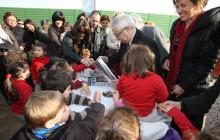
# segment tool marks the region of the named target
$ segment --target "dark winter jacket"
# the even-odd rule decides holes
[[[71,116],[68,121],[57,130],[53,133],[52,133],[48,139],[49,140],[95,140],[97,133],[97,128],[98,122],[97,124],[98,119],[104,115],[104,107],[102,104],[98,103],[94,103],[90,106],[91,107],[86,109],[87,115],[83,120],[81,117],[81,116],[76,114],[74,120],[71,120]],[[11,140],[38,140],[35,138],[33,138],[33,136],[30,129],[29,129],[27,125],[26,125],[20,129]]]
[[[162,62],[165,58],[166,56],[167,58],[168,53],[166,49],[166,37],[164,33],[158,28],[153,26],[145,26],[142,28],[142,32],[143,32],[154,40],[157,44],[159,49],[160,55],[160,62]]]
[[[23,46],[24,44],[24,29],[18,26],[14,27],[16,28],[12,28],[10,29],[17,41],[19,45],[19,46]]]
[[[149,46],[149,47],[155,55],[155,63],[158,71],[157,71],[158,73],[161,64],[160,61],[160,56],[159,49],[155,41],[146,35],[141,31],[137,29],[136,28],[136,32],[132,41],[131,44],[145,45]],[[120,51],[110,57],[109,58],[109,65],[112,66],[115,64],[120,63],[124,55],[127,51],[129,47],[129,45],[124,43],[121,43],[121,45],[119,50]]]
[[[25,30],[24,37],[25,45],[28,46],[29,46],[35,43],[35,41],[39,41],[45,44],[46,46],[48,43],[49,42],[47,33],[42,33],[44,32],[40,31],[38,27],[36,29],[35,27],[35,31],[34,33],[27,30]]]
[[[81,42],[78,47],[74,38],[76,38],[70,33],[72,32],[67,32],[62,42],[63,55],[66,60],[70,63],[80,63],[81,59],[82,59],[80,55],[81,52],[83,48],[85,48],[90,49],[90,45],[85,39],[81,41]]]
[[[208,112],[212,105],[213,104],[220,93],[220,77],[219,77],[213,86],[206,90],[201,93],[200,95],[196,96],[189,97],[182,100],[181,101],[181,111],[183,112],[188,116],[198,116],[203,115]]]
[[[204,89],[208,88],[208,83],[206,80],[216,61],[218,52],[218,47],[211,42],[209,38],[209,34],[212,29],[217,22],[220,21],[220,7],[219,7],[212,9],[205,12],[199,20],[194,26],[191,32],[190,32],[185,44],[182,57],[182,63],[180,67],[179,75],[177,79],[176,84],[178,84],[183,88],[184,92],[183,97],[190,96],[197,94],[202,90],[200,89]],[[176,23],[181,19],[177,19],[173,24],[170,35],[171,35],[170,39],[171,41],[175,34],[175,27]],[[173,47],[173,44],[171,43],[171,47]]]
[[[62,56],[61,38],[61,34],[65,33],[64,32],[64,31],[59,30],[52,26],[50,26],[48,30],[48,36],[49,42],[47,50],[48,55],[51,57],[53,56],[54,57],[58,57]]]

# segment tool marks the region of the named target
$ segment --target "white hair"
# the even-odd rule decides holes
[[[131,27],[135,27],[135,23],[132,17],[128,15],[117,15],[119,16],[115,16],[112,21],[112,28],[116,28],[120,30],[121,30],[126,27],[130,26]]]
[[[144,21],[140,15],[136,13],[132,13],[131,15],[134,21],[137,28],[139,29],[144,25]]]

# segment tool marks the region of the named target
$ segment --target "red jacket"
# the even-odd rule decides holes
[[[11,107],[12,111],[13,112],[20,115],[23,115],[24,109],[24,107],[29,97],[32,93],[33,91],[31,86],[24,80],[12,80],[12,84],[17,91],[18,99],[18,101],[14,102],[11,103]]]
[[[120,78],[117,86],[117,90],[118,90],[124,104],[132,108],[142,117],[149,115],[151,113],[157,102],[162,102],[166,100],[168,96],[168,92],[166,86],[161,77],[154,73],[150,72],[148,72],[148,76],[144,78],[142,78],[138,77],[137,79],[133,79],[133,77],[129,75],[125,75],[123,73]]]
[[[32,80],[36,83],[34,84],[38,84],[40,83],[39,76],[39,71],[42,67],[48,63],[49,59],[49,57],[45,56],[39,58],[35,57],[32,59],[31,70]]]
[[[93,70],[97,69],[96,68],[96,67],[92,65],[93,66],[87,66],[83,64],[74,64],[76,65],[72,65],[72,67],[74,71],[75,72],[79,72],[85,69],[90,68]]]

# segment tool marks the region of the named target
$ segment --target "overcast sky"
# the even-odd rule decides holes
[[[99,10],[121,11],[140,12],[145,13],[149,13],[166,14],[171,15],[176,14],[175,9],[172,3],[172,0],[96,0],[96,9]],[[65,9],[82,9],[82,0],[0,0],[0,7],[12,7],[33,8],[46,8]],[[213,7],[220,6],[220,0],[209,0],[209,2],[206,8],[207,9],[209,9]]]

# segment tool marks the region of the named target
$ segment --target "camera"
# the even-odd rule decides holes
[[[111,91],[104,91],[103,94],[104,97],[113,97],[113,92]]]

